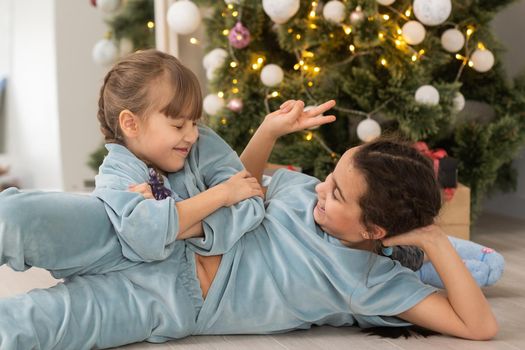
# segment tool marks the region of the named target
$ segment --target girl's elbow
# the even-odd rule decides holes
[[[469,337],[470,339],[484,341],[493,339],[497,334],[499,331],[499,326],[496,320],[494,318],[493,320],[489,321],[482,327],[473,331],[472,337]]]

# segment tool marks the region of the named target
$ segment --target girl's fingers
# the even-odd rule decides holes
[[[334,122],[337,118],[333,115],[329,115],[327,116],[321,116],[308,119],[304,122],[305,124],[305,128],[310,128],[315,127]]]
[[[288,106],[289,106],[295,102],[295,100],[289,100],[285,101],[282,105],[281,103],[280,109],[282,109]]]
[[[334,107],[336,103],[335,100],[331,100],[324,103],[305,112],[306,117],[314,117],[325,112],[326,111]]]

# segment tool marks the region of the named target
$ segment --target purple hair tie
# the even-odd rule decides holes
[[[149,179],[148,183],[152,190],[153,195],[156,200],[162,200],[171,196],[173,192],[164,186],[164,180],[162,175],[157,172],[154,168],[149,168]]]

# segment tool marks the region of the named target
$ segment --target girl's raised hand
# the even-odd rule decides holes
[[[304,111],[304,101],[289,100],[282,104],[280,109],[266,116],[262,125],[271,136],[277,138],[284,135],[298,131],[303,130],[333,122],[336,118],[332,115],[324,116],[321,114],[334,107],[336,103],[332,100],[326,102],[307,111]]]

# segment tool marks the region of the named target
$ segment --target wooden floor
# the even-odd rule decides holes
[[[359,329],[351,327],[345,328],[317,327],[307,331],[297,331],[285,334],[269,336],[198,336],[162,344],[141,343],[118,348],[126,350],[146,350],[190,349],[199,350],[224,349],[248,349],[252,350],[271,349],[324,349],[398,349],[439,349],[473,350],[494,349],[525,349],[525,222],[488,214],[481,216],[472,233],[472,239],[481,244],[494,248],[503,254],[506,260],[506,268],[503,278],[494,286],[484,289],[500,324],[500,332],[494,340],[487,342],[468,341],[442,336],[435,336],[427,338],[393,339],[383,339],[376,337],[370,337],[360,333]],[[8,296],[24,292],[37,287],[47,287],[57,283],[45,271],[34,269],[21,273],[16,273],[5,267],[0,267],[0,297]]]

